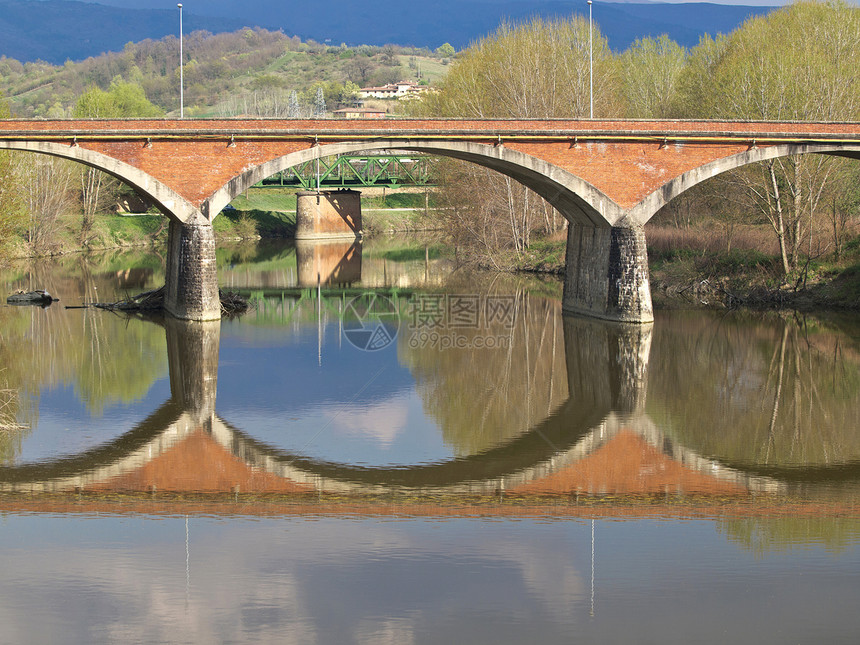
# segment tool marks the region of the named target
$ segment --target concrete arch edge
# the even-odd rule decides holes
[[[321,157],[372,150],[395,149],[426,152],[470,162],[496,171],[508,176],[531,189],[545,199],[571,222],[594,227],[608,227],[624,217],[624,211],[611,199],[591,184],[554,165],[526,154],[500,146],[467,142],[445,141],[418,141],[403,139],[393,140],[354,142],[316,146],[299,152],[291,153],[249,169],[231,180],[208,198],[201,208],[203,213],[210,221],[233,199],[260,181],[276,173],[302,163]]]
[[[625,213],[616,226],[641,226],[648,222],[663,206],[676,197],[696,185],[725,172],[754,163],[799,154],[823,154],[856,159],[860,159],[860,144],[781,144],[754,148],[738,154],[714,161],[689,171],[668,182]]]
[[[48,155],[74,161],[106,173],[131,186],[136,190],[150,198],[164,214],[180,223],[190,222],[200,216],[200,211],[192,204],[176,192],[150,175],[131,165],[98,152],[77,146],[41,141],[0,141],[0,149],[18,150]]]

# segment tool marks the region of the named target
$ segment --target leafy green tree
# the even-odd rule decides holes
[[[588,19],[574,17],[556,20],[535,19],[520,25],[503,24],[496,32],[460,53],[437,93],[425,93],[421,101],[415,101],[417,111],[431,116],[477,118],[521,118],[588,117],[590,112],[589,53],[593,43],[594,79],[594,115],[600,117],[618,116],[620,112],[614,60],[606,40],[596,28],[591,43]],[[554,233],[565,221],[543,200],[510,179],[474,166],[457,164],[447,170],[440,170],[448,180],[443,198],[447,206],[444,227],[461,248],[467,244],[487,260],[502,249],[509,248],[520,254],[530,244],[532,231]]]
[[[687,51],[664,34],[656,39],[649,37],[636,40],[620,57],[622,90],[626,103],[625,115],[636,118],[664,118],[671,117],[679,79],[686,63]]]
[[[107,118],[118,117],[116,107],[112,97],[109,93],[93,85],[80,96],[73,110],[73,116],[77,118]]]
[[[441,85],[440,92],[428,95],[425,101],[429,112],[438,116],[482,118],[541,118],[589,116],[589,27],[587,19],[577,16],[569,19],[549,20],[538,18],[521,25],[502,24],[496,32],[462,52]],[[605,37],[594,28],[594,115],[601,117],[620,115],[614,60]]]
[[[715,40],[705,37],[691,54],[690,63],[680,79],[677,113],[684,117],[754,120],[852,121],[860,118],[860,82],[857,75],[857,62],[860,51],[860,12],[841,1],[824,3],[800,2],[746,22],[729,36]],[[769,161],[732,173],[729,180],[746,186],[750,207],[759,211],[772,228],[779,244],[783,271],[788,274],[797,268],[805,241],[811,248],[814,225],[821,206],[827,205],[828,185],[846,170],[846,164],[820,156],[798,155]]]
[[[439,57],[444,58],[451,58],[455,55],[456,51],[454,47],[449,43],[445,42],[436,49],[434,53]]]
[[[162,116],[164,112],[148,100],[142,87],[138,84],[124,81],[121,77],[114,77],[107,92],[93,85],[80,96],[73,111],[73,116],[77,118],[141,118]]]
[[[856,77],[857,57],[860,52],[860,16],[855,8],[840,2],[799,2],[768,14],[750,19],[729,36],[714,40],[706,36],[695,50],[683,84],[687,95],[683,110],[690,116],[714,118],[776,120],[836,120],[856,117],[860,108],[860,83]]]

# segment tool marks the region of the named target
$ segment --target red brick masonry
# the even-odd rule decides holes
[[[8,120],[0,121],[0,141],[45,141],[97,151],[138,168],[167,185],[198,207],[229,181],[255,166],[316,145],[366,141],[371,148],[393,141],[466,141],[516,150],[554,164],[587,181],[624,208],[631,207],[669,181],[694,168],[750,149],[788,143],[860,145],[860,123],[595,120],[489,120],[395,119],[364,123],[356,121],[239,119],[187,120]]]

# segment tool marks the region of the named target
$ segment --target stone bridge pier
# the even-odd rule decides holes
[[[214,231],[211,223],[202,216],[198,216],[185,223],[171,218],[169,227],[164,308],[174,317],[184,320],[206,321],[219,320],[221,316],[221,310],[217,274]]]
[[[569,223],[566,253],[566,265],[563,298],[563,308],[566,313],[578,314],[616,322],[639,323],[650,323],[654,320],[649,281],[649,274],[646,241],[643,227],[600,227]]]

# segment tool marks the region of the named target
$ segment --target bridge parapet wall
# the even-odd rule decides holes
[[[790,142],[808,144],[834,142],[860,144],[860,124],[848,123],[643,120],[589,120],[555,119],[543,120],[393,119],[371,124],[355,121],[258,119],[205,119],[183,120],[150,119],[79,120],[0,120],[0,148],[17,141],[43,142],[86,148],[133,166],[171,187],[197,208],[204,208],[206,200],[220,188],[246,171],[298,151],[329,144],[366,142],[376,149],[387,139],[414,141],[467,141],[491,146],[506,145],[563,169],[599,188],[619,205],[627,209],[663,183],[693,168],[746,148]]]

